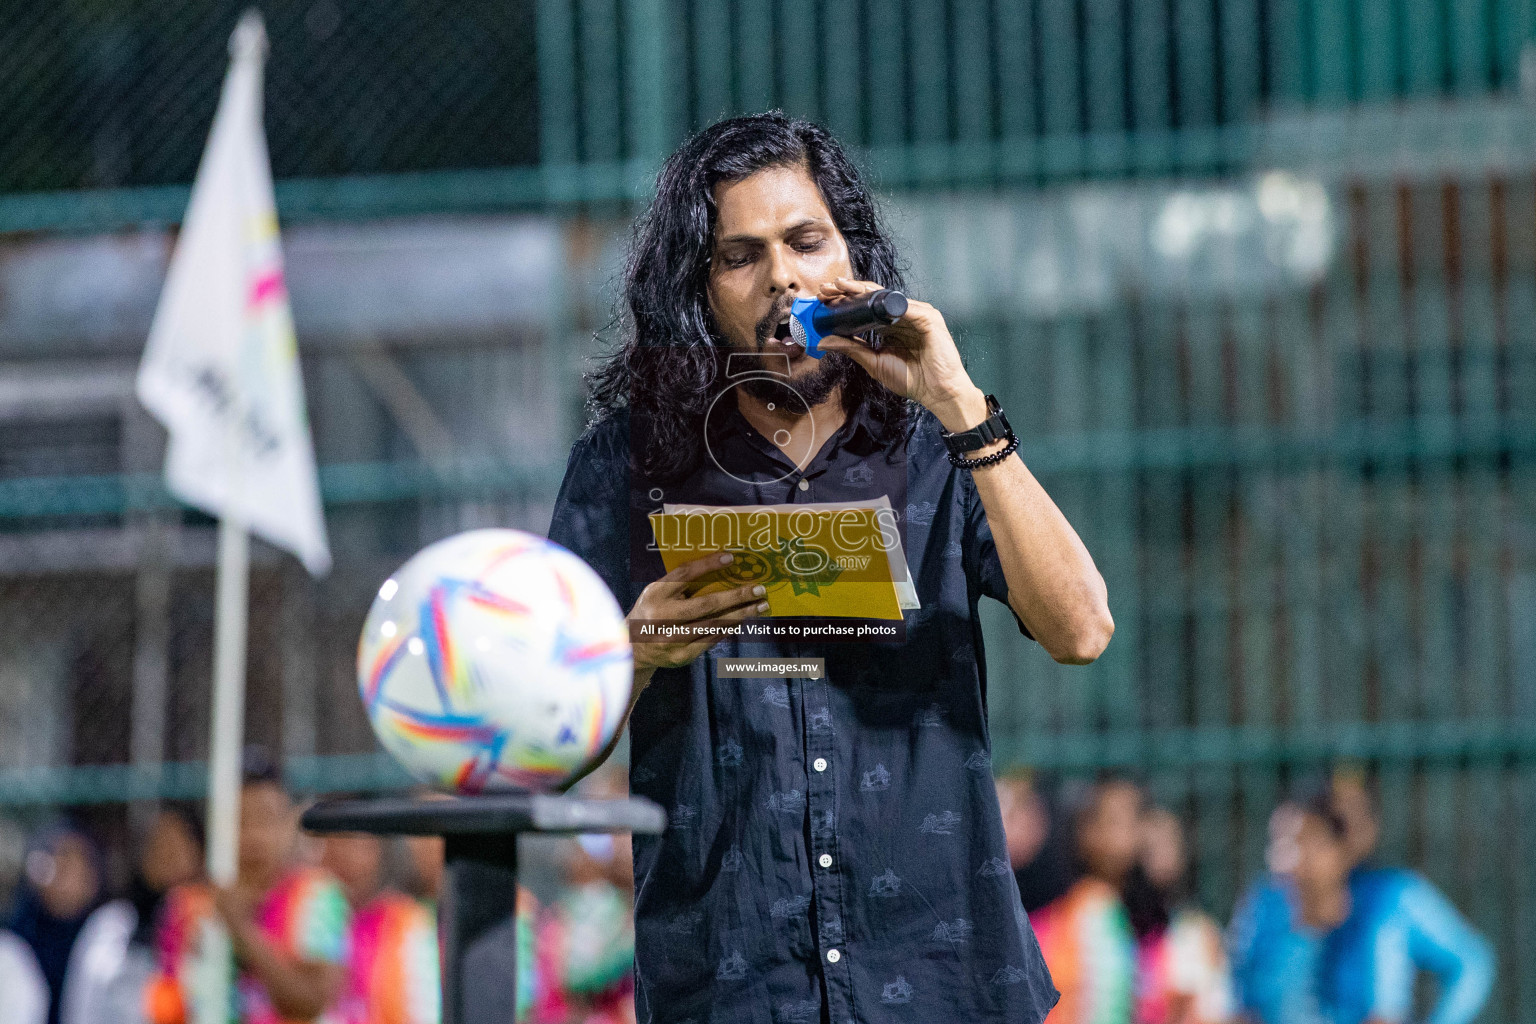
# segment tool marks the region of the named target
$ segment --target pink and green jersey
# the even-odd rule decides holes
[[[215,955],[213,934],[222,933],[214,907],[212,890],[202,884],[176,888],[166,900],[157,941],[158,971],[149,988],[146,1006],[151,1024],[203,1024],[197,1009],[206,1003],[207,980],[218,967],[209,958]],[[345,966],[349,960],[350,912],[340,885],[326,872],[313,868],[298,868],[287,873],[259,904],[255,917],[258,927],[280,952],[297,960],[315,961]],[[293,1024],[277,1014],[260,985],[251,977],[240,972],[231,987],[231,1007],[222,1017],[230,1024]],[[315,1024],[343,1024],[340,1013],[330,1011],[316,1019]]]
[[[401,893],[388,892],[376,898],[354,916],[352,928],[352,961],[344,1007],[347,1024],[438,1024],[441,1018],[439,946],[434,909]]]
[[[1095,878],[1082,878],[1057,900],[1029,916],[1060,999],[1045,1019],[1045,1024],[1132,1024],[1136,966],[1136,946],[1125,909],[1114,888]]]

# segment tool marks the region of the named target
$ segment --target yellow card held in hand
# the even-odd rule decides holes
[[[730,551],[734,556],[732,563],[703,577],[702,593],[759,583],[766,588],[770,617],[804,616],[900,619],[903,603],[897,589],[912,590],[889,502],[756,506],[668,506],[650,516],[654,539],[667,571],[716,551]]]

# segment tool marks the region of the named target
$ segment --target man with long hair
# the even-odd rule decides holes
[[[711,554],[667,573],[650,538],[646,515],[668,504],[731,506],[888,500],[902,533],[918,607],[905,610],[903,641],[831,643],[733,636],[637,643],[630,721],[632,791],[665,807],[670,827],[661,837],[636,837],[636,1011],[640,1022],[760,1021],[764,1024],[945,1020],[1039,1022],[1056,999],[1013,881],[991,771],[978,599],[1005,601],[1023,629],[1060,663],[1089,663],[1105,648],[1113,629],[1102,579],[1076,533],[1025,466],[999,406],[970,380],[939,310],[920,300],[874,344],[828,337],[817,360],[790,339],[787,320],[796,297],[838,303],[902,283],[895,247],[882,230],[870,195],[838,143],[820,127],[775,113],[724,120],[688,139],[662,168],[652,208],[637,228],[626,274],[623,343],[590,378],[596,418],[573,448],[549,535],[594,565],[634,622],[736,623],[767,611],[762,583],[702,590],[741,549]],[[719,676],[713,656],[823,658],[820,674],[751,680]]]

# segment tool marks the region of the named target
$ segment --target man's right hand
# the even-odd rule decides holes
[[[645,587],[625,620],[630,623],[653,620],[702,624],[726,624],[739,622],[767,611],[769,603],[762,599],[767,591],[760,585],[747,585],[735,589],[704,594],[693,593],[700,578],[730,563],[733,556],[723,551],[709,554],[681,566]],[[561,792],[569,791],[578,781],[606,761],[618,744],[636,702],[658,668],[679,667],[690,663],[719,642],[720,636],[691,640],[681,639],[633,643],[633,685],[624,720],[602,752],[579,773],[562,785]]]
[[[684,564],[644,588],[627,618],[628,622],[662,620],[710,625],[721,625],[739,622],[767,611],[768,603],[762,599],[767,590],[761,585],[746,585],[730,590],[691,595],[690,589],[699,578],[730,563],[733,557],[727,552],[717,552]],[[721,640],[718,636],[693,640],[685,638],[633,644],[636,688],[643,686],[657,668],[679,667],[690,663]]]

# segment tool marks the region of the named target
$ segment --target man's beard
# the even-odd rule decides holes
[[[773,403],[787,409],[797,409],[802,402],[810,409],[824,403],[843,385],[848,382],[857,366],[851,358],[841,353],[826,352],[814,370],[792,381],[779,376],[753,376],[744,381],[742,387],[749,394],[766,403]],[[767,353],[768,344],[793,302],[793,297],[787,297],[756,323],[754,331],[757,353]]]
[[[827,352],[815,370],[792,380],[779,376],[755,375],[746,379],[741,385],[747,393],[766,403],[774,403],[786,409],[798,411],[802,402],[808,407],[806,411],[825,402],[851,379],[852,372],[858,366],[849,357],[841,353]]]

